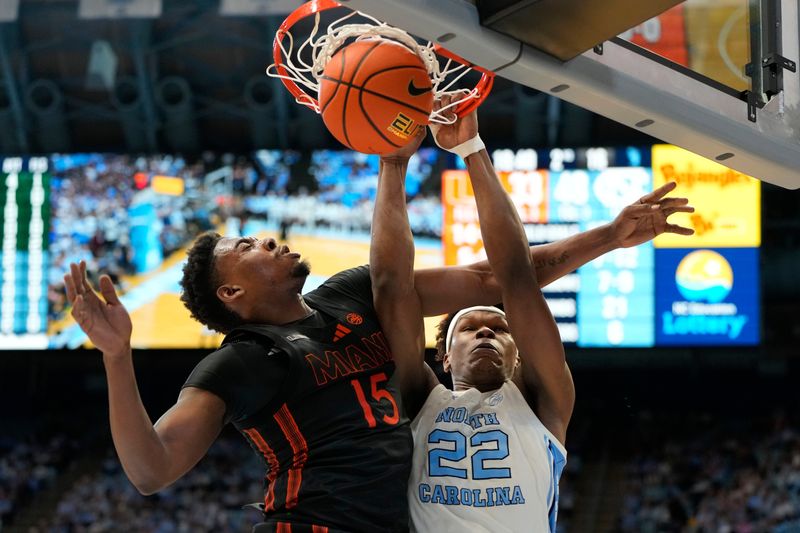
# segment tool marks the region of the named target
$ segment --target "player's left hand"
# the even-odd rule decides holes
[[[632,247],[646,242],[663,233],[671,233],[688,236],[694,233],[693,229],[674,224],[668,223],[668,216],[678,212],[692,213],[695,209],[688,204],[688,198],[663,198],[678,185],[674,182],[669,182],[641,198],[636,202],[624,208],[611,224],[612,235],[619,247]]]
[[[419,126],[415,135],[406,145],[394,152],[380,156],[381,161],[386,162],[398,162],[405,163],[416,153],[427,134],[427,129],[423,126]]]

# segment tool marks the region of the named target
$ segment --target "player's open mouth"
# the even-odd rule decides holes
[[[293,258],[298,258],[302,255],[301,254],[294,252],[290,252],[289,246],[285,245],[281,245],[279,251],[279,255],[283,256],[287,256]]]

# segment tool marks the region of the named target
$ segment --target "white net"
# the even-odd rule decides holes
[[[448,58],[442,65],[432,43],[420,44],[406,31],[391,26],[363,13],[354,11],[338,19],[329,25],[325,34],[320,33],[320,12],[314,14],[314,25],[308,38],[295,50],[293,37],[290,31],[285,32],[286,44],[280,33],[276,39],[283,58],[283,64],[271,64],[266,71],[269,76],[292,81],[299,87],[318,95],[319,91],[319,80],[327,64],[339,49],[350,41],[358,41],[370,39],[388,39],[404,45],[421,58],[431,78],[434,97],[439,98],[445,95],[460,95],[453,102],[431,113],[430,122],[442,124],[452,124],[456,119],[452,109],[467,101],[479,97],[478,89],[454,89],[455,85],[471,70],[470,66]],[[295,99],[297,103],[304,105],[320,113],[319,100],[304,90]],[[344,23],[356,15],[368,19],[369,23]],[[310,61],[302,59],[306,47],[310,47]]]

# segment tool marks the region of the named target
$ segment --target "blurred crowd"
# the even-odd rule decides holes
[[[75,484],[64,492],[51,519],[43,519],[29,529],[27,533],[95,533],[116,532],[122,530],[140,533],[194,533],[203,532],[226,533],[250,533],[253,525],[262,520],[262,513],[252,505],[263,501],[263,483],[265,467],[239,436],[230,435],[219,439],[212,447],[205,458],[185,476],[173,485],[152,496],[141,496],[130,483],[121,469],[116,455],[110,449],[99,472],[81,477]],[[575,460],[564,476],[561,486],[559,524],[559,533],[569,532],[568,525],[574,505],[574,496],[571,479],[579,471],[580,460]]]
[[[572,526],[572,522],[575,512],[576,495],[575,490],[575,482],[580,476],[582,468],[582,462],[580,457],[570,449],[567,464],[559,482],[559,499],[557,529],[557,533],[579,533]]]
[[[52,518],[43,520],[29,529],[29,533],[93,533],[127,531],[142,533],[214,532],[219,533],[250,532],[254,523],[261,520],[261,512],[253,508],[242,508],[245,504],[263,501],[262,483],[265,471],[263,466],[240,437],[231,436],[219,439],[200,463],[175,484],[151,496],[142,496],[130,483],[121,469],[115,454],[111,450],[103,462],[101,471],[81,478],[61,496]]]
[[[379,173],[379,157],[352,152],[324,151],[312,152],[308,172],[310,179],[305,182],[300,175],[293,180],[279,177],[287,174],[263,169],[266,175],[278,176],[267,181],[274,186],[265,189],[265,194],[257,194],[260,181],[248,180],[252,187],[244,187],[246,212],[273,221],[285,235],[292,229],[307,233],[313,233],[322,229],[348,233],[366,233],[370,230]],[[422,149],[409,162],[405,184],[408,201],[409,220],[413,233],[418,236],[441,238],[442,218],[443,214],[437,183],[433,178],[439,153],[432,149]],[[268,155],[262,154],[260,158],[263,166]],[[274,165],[275,155],[268,161]]]
[[[721,420],[719,416],[700,416],[683,420],[644,416],[636,425],[643,442],[632,442],[635,452],[626,469],[626,490],[617,530],[624,533],[791,533],[800,531],[800,431],[782,415],[754,423],[751,418]],[[148,497],[140,495],[125,476],[114,453],[110,448],[102,464],[61,492],[53,512],[48,512],[27,531],[33,533],[111,532],[121,530],[154,533],[215,531],[224,533],[249,532],[262,515],[254,505],[262,501],[265,466],[238,435],[226,434],[214,444],[206,457],[182,479],[163,491]],[[53,486],[75,453],[76,444],[61,437],[43,443],[0,441],[0,526],[11,523],[18,511],[44,489]],[[558,533],[573,533],[572,523],[577,513],[575,488],[583,475],[579,438],[575,438],[560,486]]]
[[[150,270],[187,244],[202,231],[220,227],[229,235],[246,232],[248,219],[271,223],[284,240],[292,230],[311,234],[322,229],[348,233],[369,231],[377,184],[379,157],[343,151],[315,151],[309,162],[293,151],[260,151],[253,157],[216,156],[206,155],[191,163],[179,156],[136,157],[121,155],[83,154],[53,156],[51,185],[51,234],[48,282],[49,317],[52,322],[63,317],[67,304],[62,278],[70,262],[86,261],[88,272],[97,277],[107,273],[118,286],[128,276]],[[412,230],[419,236],[441,237],[442,211],[436,185],[430,183],[439,152],[424,148],[410,163],[406,181]],[[183,179],[184,193],[174,195],[157,193],[151,186],[154,176],[177,177]],[[145,227],[147,235],[137,237],[137,228]]]
[[[51,181],[51,204],[52,208],[48,299],[50,320],[59,320],[67,306],[62,277],[71,262],[86,261],[88,271],[93,275],[108,274],[116,284],[125,276],[137,273],[135,242],[132,238],[132,226],[143,223],[153,227],[158,242],[153,244],[162,257],[166,257],[193,237],[200,230],[210,228],[210,210],[202,194],[205,166],[202,160],[189,166],[181,157],[162,156],[139,157],[87,154],[81,155],[55,156]],[[178,195],[155,194],[148,186],[152,177],[157,175],[182,177],[188,194]],[[153,211],[152,220],[136,220],[137,212],[131,209],[143,204]]]
[[[337,202],[324,202],[320,197],[302,190],[293,196],[283,196],[272,192],[260,197],[249,197],[245,200],[248,216],[273,222],[280,229],[281,239],[285,240],[291,230],[311,235],[323,229],[346,234],[350,233],[369,234],[374,206],[374,198],[366,198],[349,207]],[[421,194],[408,201],[409,222],[413,233],[419,237],[440,238],[441,234],[443,212],[438,195]]]
[[[75,454],[76,444],[63,436],[57,436],[43,441],[32,439],[19,440],[7,437],[0,439],[0,530],[6,525],[13,523],[19,510],[30,502],[34,496],[52,485],[59,474],[63,472]]]
[[[778,415],[756,424],[708,416],[665,424],[662,420],[657,424],[644,424],[650,439],[660,435],[661,442],[644,448],[630,461],[627,471],[627,491],[620,521],[620,531],[641,533],[660,532],[756,533],[761,532],[784,533],[800,531],[800,427],[789,423],[785,416]]]

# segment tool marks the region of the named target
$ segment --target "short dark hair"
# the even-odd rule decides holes
[[[214,250],[218,242],[223,237],[215,232],[206,232],[199,236],[187,253],[188,257],[187,261],[183,268],[183,275],[180,283],[182,287],[181,300],[194,318],[212,330],[227,334],[230,330],[243,323],[242,317],[237,313],[227,308],[217,296],[216,291],[222,283],[215,268],[215,261]]]
[[[450,313],[440,321],[437,327],[436,342],[436,361],[442,361],[447,352],[446,341],[446,337],[449,326],[456,314],[457,313]]]

